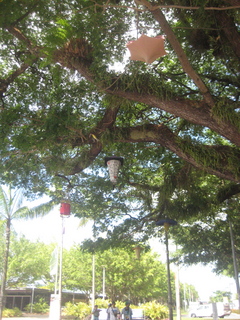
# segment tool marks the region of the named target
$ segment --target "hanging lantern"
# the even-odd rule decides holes
[[[68,203],[61,203],[60,208],[60,216],[63,217],[69,217],[70,215],[70,204]]]
[[[118,173],[120,166],[123,165],[123,159],[122,157],[112,156],[110,157],[105,157],[105,165],[107,165],[109,171],[110,181],[114,184],[112,185],[116,185],[117,181]]]
[[[156,60],[158,58],[163,56],[167,54],[164,48],[164,43],[165,37],[161,35],[154,37],[149,37],[143,34],[136,40],[128,42],[126,46],[129,50],[131,55],[130,59],[133,60],[141,61],[145,62],[149,64]]]

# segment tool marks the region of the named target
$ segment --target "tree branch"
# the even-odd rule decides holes
[[[146,125],[142,126],[138,126],[133,128],[114,128],[114,133],[119,133],[115,136],[120,136],[119,132],[122,133],[122,138],[116,138],[116,141],[121,142],[129,142],[133,143],[142,142],[153,142],[166,148],[197,168],[209,173],[217,176],[223,179],[239,182],[239,177],[237,173],[238,170],[236,166],[236,173],[232,169],[228,170],[228,162],[229,154],[234,154],[237,162],[240,160],[240,152],[229,146],[214,146],[202,145],[200,146],[192,144],[188,141],[187,143],[188,147],[185,151],[186,142],[174,133],[167,127],[163,125]],[[198,160],[194,155],[195,153],[198,157]],[[203,164],[205,160],[207,164]]]
[[[20,67],[20,68],[16,70],[9,76],[5,79],[0,79],[0,96],[2,96],[6,91],[8,87],[15,79],[26,71],[26,70],[30,65],[31,64],[23,63]],[[33,63],[38,59],[35,59],[31,62]]]
[[[215,103],[213,98],[210,93],[207,87],[193,68],[190,63],[187,56],[181,46],[178,40],[160,9],[158,9],[153,6],[146,0],[140,0],[141,3],[148,8],[148,9],[152,14],[156,21],[158,21],[163,31],[166,35],[178,58],[181,64],[183,69],[193,81],[195,84],[199,89],[205,100],[209,106],[213,107]]]

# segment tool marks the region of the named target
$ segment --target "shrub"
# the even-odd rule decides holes
[[[67,302],[63,310],[63,313],[66,315],[75,316],[73,317],[78,317],[79,319],[83,319],[87,317],[87,316],[91,314],[91,307],[85,303],[81,302],[80,302],[76,304],[70,303],[72,302]]]
[[[37,313],[47,313],[49,311],[49,307],[48,303],[43,299],[45,298],[39,298],[38,302],[34,303],[33,305],[29,304],[24,308],[27,312],[31,312],[32,309],[32,312]]]
[[[15,307],[16,308],[10,309],[5,309],[3,310],[3,314],[2,316],[7,318],[10,317],[21,317],[22,315],[21,309],[20,311],[19,309]]]
[[[144,310],[145,316],[151,319],[151,320],[155,320],[166,319],[168,316],[168,309],[166,306],[162,305],[159,304],[154,301],[146,303],[145,304],[141,306]]]

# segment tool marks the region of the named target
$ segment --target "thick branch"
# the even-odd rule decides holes
[[[146,6],[152,14],[154,18],[158,21],[163,31],[166,35],[178,58],[181,64],[183,69],[193,81],[200,91],[208,105],[212,107],[214,106],[214,101],[207,87],[193,68],[190,63],[187,56],[181,46],[178,40],[160,9],[157,9],[153,6],[146,0],[141,0],[142,5]]]
[[[119,142],[129,142],[133,143],[142,142],[153,142],[166,148],[176,154],[183,159],[197,168],[204,171],[217,176],[220,178],[229,180],[239,182],[240,178],[236,173],[237,171],[237,167],[235,173],[227,169],[227,163],[229,156],[229,154],[234,153],[238,162],[240,159],[240,154],[238,151],[234,151],[233,148],[226,146],[207,146],[201,145],[201,156],[197,161],[193,155],[195,151],[198,151],[199,146],[191,145],[188,141],[187,145],[188,145],[187,151],[192,148],[193,152],[185,151],[184,145],[187,143],[169,129],[163,125],[148,125],[144,126],[137,126],[139,127],[121,129],[115,128],[114,133],[120,132],[124,132],[123,137],[118,139]],[[207,154],[208,159],[207,161],[207,165],[204,164],[205,154]],[[214,165],[217,159],[217,165]]]
[[[152,95],[145,94],[145,95],[137,93],[117,90],[112,90],[108,89],[107,92],[119,96],[123,97],[130,100],[146,104],[160,109],[182,118],[190,122],[207,127],[218,133],[222,136],[230,140],[230,141],[240,147],[240,134],[239,130],[230,123],[214,117],[211,112],[211,108],[202,101],[180,100],[164,100]]]

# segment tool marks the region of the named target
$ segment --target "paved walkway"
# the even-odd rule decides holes
[[[49,319],[49,315],[48,314],[43,315],[35,314],[25,314],[21,317],[17,317],[5,318],[1,318],[4,320],[29,320],[31,319],[36,320],[40,320]],[[238,319],[240,320],[240,314],[231,313],[229,316],[225,316],[224,319],[227,320]],[[208,320],[211,318],[206,318],[206,320]],[[64,315],[63,318],[63,320],[64,320],[67,318],[64,319]],[[184,317],[183,315],[182,317]],[[194,319],[193,317],[192,319]]]

